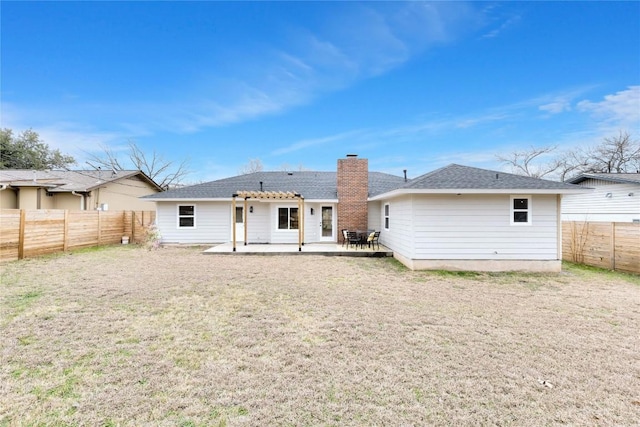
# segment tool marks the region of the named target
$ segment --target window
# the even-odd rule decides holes
[[[178,205],[178,228],[195,228],[195,205]]]
[[[282,207],[278,209],[278,229],[283,230],[298,230],[298,207],[285,208],[287,207]]]
[[[511,196],[511,225],[531,225],[531,196]]]
[[[236,224],[242,224],[244,220],[243,213],[243,207],[236,207],[236,215],[235,220]]]
[[[385,204],[384,207],[384,227],[387,231],[389,229],[390,221],[390,206],[389,204]]]

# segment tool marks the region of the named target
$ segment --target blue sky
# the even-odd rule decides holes
[[[234,176],[250,159],[259,158],[267,170],[280,170],[285,164],[294,169],[335,170],[336,160],[351,152],[369,159],[370,169],[402,175],[403,168],[413,177],[450,163],[501,169],[495,155],[540,146],[557,145],[564,149],[593,145],[623,129],[640,138],[640,2],[95,2],[1,2],[1,126],[17,132],[31,127],[52,147],[75,156],[83,168],[86,152],[99,151],[102,144],[121,151],[131,141],[170,160],[190,159],[191,182]]]

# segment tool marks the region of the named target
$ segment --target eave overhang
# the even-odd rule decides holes
[[[231,202],[234,197],[222,198],[149,198],[141,197],[140,200],[148,202],[188,202],[192,203],[201,202]],[[304,198],[306,203],[338,203],[338,199],[308,199]],[[251,199],[257,202],[267,203],[274,202],[280,202],[288,200],[286,199]]]
[[[441,195],[445,194],[458,195],[466,194],[475,195],[502,194],[544,194],[548,195],[581,194],[592,192],[593,188],[558,189],[536,189],[515,188],[511,189],[401,189],[395,190],[372,197],[367,200],[374,201],[409,195],[430,195],[428,194]]]

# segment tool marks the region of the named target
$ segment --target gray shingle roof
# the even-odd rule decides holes
[[[538,190],[559,191],[584,189],[575,185],[477,168],[452,164],[407,181],[403,177],[377,172],[369,172],[369,197],[375,197],[394,190],[452,190]],[[337,172],[318,172],[302,171],[300,172],[257,172],[194,185],[146,196],[145,199],[160,200],[230,199],[237,191],[273,191],[294,192],[300,194],[306,199],[337,200]]]
[[[303,171],[298,172],[257,172],[218,180],[171,190],[165,192],[143,197],[147,199],[180,199],[184,200],[197,199],[227,199],[239,191],[272,191],[295,192],[302,195],[305,199],[328,200],[337,200],[337,172]],[[371,197],[396,188],[404,182],[403,178],[388,174],[377,172],[369,172],[369,193]]]
[[[640,184],[640,173],[585,173],[566,181],[573,184],[577,184],[586,180],[590,179],[594,179],[614,182],[623,183],[635,183]]]
[[[107,182],[111,182],[139,175],[160,190],[156,183],[139,170],[121,170],[117,171],[105,170],[49,170],[41,171],[8,169],[6,170],[0,170],[0,182],[14,186],[29,186],[48,187],[48,192],[54,192],[89,191]]]
[[[413,179],[399,188],[413,190],[563,190],[576,189],[577,186],[565,183],[500,172],[455,164],[451,164]]]

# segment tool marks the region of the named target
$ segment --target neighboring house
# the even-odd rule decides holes
[[[149,204],[142,201],[140,197],[163,191],[150,177],[138,170],[122,171],[84,170],[66,171],[50,170],[46,171],[24,170],[10,170],[0,170],[0,209],[57,209],[80,210],[142,210],[149,209]]]
[[[640,222],[640,173],[584,173],[566,182],[586,187],[594,188],[594,192],[567,196],[563,199],[562,218],[567,221],[610,222]]]
[[[219,243],[232,241],[235,227],[237,241],[244,238],[245,226],[248,243],[296,243],[301,233],[305,243],[341,241],[340,229],[361,230],[373,229],[381,231],[380,242],[393,251],[395,257],[411,269],[516,270],[559,271],[562,257],[560,208],[562,195],[590,191],[579,186],[452,164],[414,179],[368,171],[368,161],[349,154],[346,159],[338,159],[337,172],[258,172],[182,188],[142,198],[156,203],[157,224],[164,243]],[[298,230],[301,220],[304,230]]]

